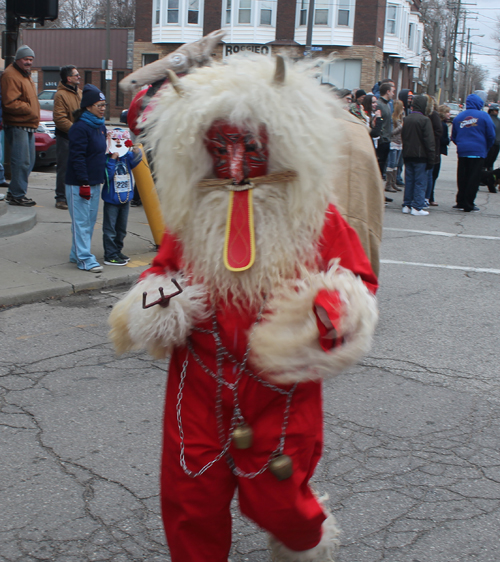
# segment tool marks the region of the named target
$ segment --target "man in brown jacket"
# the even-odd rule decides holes
[[[10,163],[11,167],[11,181],[6,199],[10,205],[25,206],[32,206],[37,203],[27,197],[28,179],[35,162],[35,139],[34,134],[39,125],[40,109],[35,85],[31,78],[31,69],[34,58],[34,52],[29,46],[23,45],[17,50],[14,63],[6,68],[1,79],[3,119],[5,132],[5,138],[11,149]]]
[[[60,72],[61,80],[54,98],[54,106],[53,117],[56,127],[56,145],[57,167],[56,189],[55,196],[56,202],[55,206],[59,209],[68,209],[66,200],[65,183],[66,170],[69,151],[69,142],[68,133],[74,121],[73,112],[80,108],[80,103],[82,96],[82,92],[78,87],[80,80],[80,76],[77,68],[73,65],[68,65],[61,68]]]

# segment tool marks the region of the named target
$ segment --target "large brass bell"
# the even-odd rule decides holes
[[[232,439],[234,444],[237,449],[247,449],[251,447],[253,439],[253,432],[251,427],[244,423],[235,427],[233,432]]]
[[[282,454],[273,459],[269,464],[269,468],[272,474],[280,481],[284,480],[292,476],[293,472],[293,462],[291,458],[287,455]]]

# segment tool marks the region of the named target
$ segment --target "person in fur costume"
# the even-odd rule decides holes
[[[369,349],[378,316],[374,294],[378,284],[357,235],[336,210],[332,180],[336,172],[335,147],[344,141],[332,113],[338,102],[309,75],[307,66],[286,64],[282,58],[231,58],[228,62],[198,69],[165,89],[145,121],[145,143],[151,152],[167,230],[160,249],[151,266],[110,313],[111,337],[118,352],[145,349],[155,358],[170,358],[166,397],[161,482],[162,517],[173,562],[227,562],[231,544],[231,501],[237,489],[241,512],[268,532],[273,561],[330,561],[339,538],[334,518],[308,484],[323,451],[321,380],[352,366]]]

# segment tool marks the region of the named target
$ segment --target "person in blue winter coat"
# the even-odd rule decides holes
[[[476,94],[470,94],[466,100],[466,110],[460,113],[453,121],[451,140],[456,144],[458,156],[457,180],[458,188],[455,208],[466,212],[479,211],[474,202],[479,186],[484,162],[490,148],[495,140],[495,128],[489,115],[482,110],[484,103],[480,96]]]
[[[98,273],[102,271],[102,267],[91,251],[91,240],[97,217],[100,195],[100,188],[105,178],[106,152],[106,130],[104,116],[106,105],[105,96],[98,88],[90,84],[86,84],[83,90],[81,104],[81,109],[74,112],[75,121],[69,131],[69,154],[66,175],[66,196],[69,210],[72,221],[72,245],[70,255],[70,261],[77,264],[78,269]]]
[[[106,157],[106,165],[105,180],[101,195],[104,202],[103,225],[104,265],[124,266],[128,263],[129,257],[122,253],[124,239],[126,235],[129,210],[129,204],[134,194],[134,182],[131,171],[142,161],[142,151],[138,148],[130,149],[132,145],[128,131],[118,128],[108,133],[108,153]]]

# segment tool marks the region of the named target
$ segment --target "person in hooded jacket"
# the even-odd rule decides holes
[[[431,96],[432,110],[429,116],[433,128],[435,148],[435,154],[434,165],[432,169],[428,171],[428,180],[425,198],[426,202],[426,206],[435,206],[434,193],[435,182],[434,175],[434,168],[440,161],[440,144],[443,131],[443,127],[440,116],[436,110],[437,104],[435,99]]]
[[[104,94],[96,87],[90,84],[86,84],[83,90],[80,109],[74,113],[75,121],[69,130],[69,153],[66,176],[66,198],[72,221],[72,246],[70,254],[70,261],[77,264],[79,269],[96,273],[102,272],[102,267],[91,251],[91,240],[97,217],[100,195],[100,188],[105,179],[106,153],[106,130],[104,116],[106,106]]]
[[[485,161],[485,168],[489,171],[493,170],[495,162],[500,151],[500,120],[498,116],[500,108],[498,104],[491,104],[488,110],[488,113],[493,122],[495,127],[496,135],[494,143],[491,148],[490,148]]]
[[[489,115],[482,111],[484,103],[480,96],[471,93],[466,100],[466,109],[454,118],[453,122],[451,139],[457,147],[458,158],[457,179],[458,188],[455,208],[466,212],[479,211],[474,202],[479,186],[481,174],[488,151],[494,143],[496,134],[495,127]]]
[[[430,214],[424,209],[425,203],[425,195],[427,184],[427,170],[432,170],[434,166],[435,154],[435,149],[433,129],[428,114],[432,105],[429,97],[425,94],[413,97],[412,112],[404,119],[402,133],[403,155],[405,167],[405,184],[404,199],[402,211],[405,214],[411,214],[415,216],[424,216]]]

